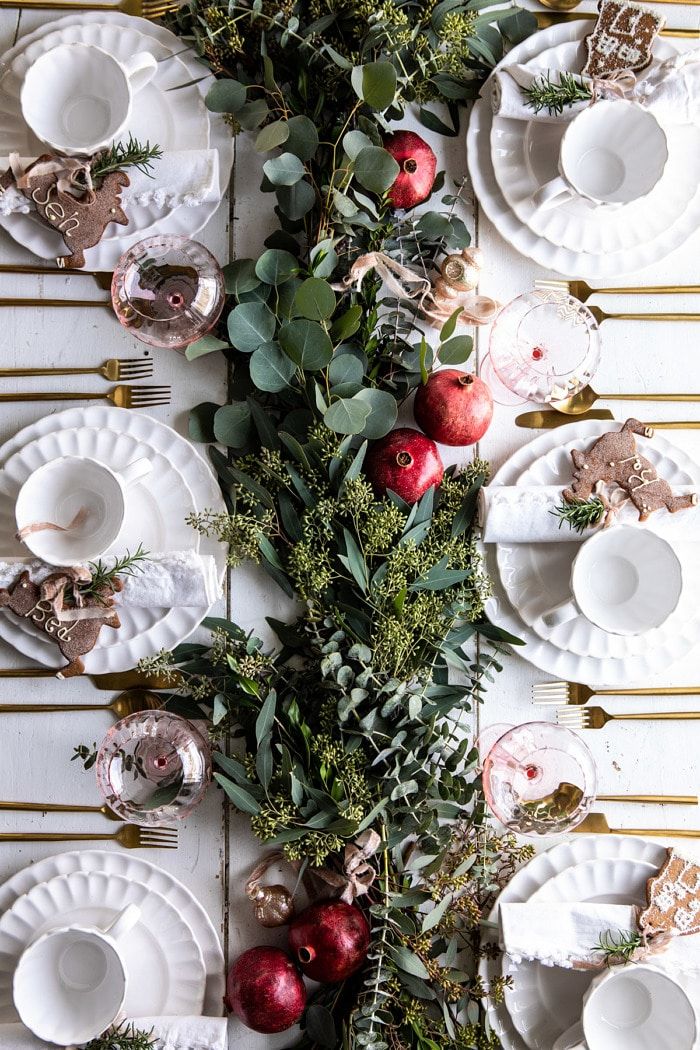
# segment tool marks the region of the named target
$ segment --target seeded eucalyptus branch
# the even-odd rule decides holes
[[[598,496],[585,501],[579,500],[571,502],[563,500],[561,504],[549,512],[559,518],[559,529],[566,523],[574,531],[581,534],[587,529],[594,527],[602,521],[607,511],[605,504]]]

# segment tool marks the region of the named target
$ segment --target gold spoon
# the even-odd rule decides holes
[[[77,711],[111,711],[119,719],[141,711],[157,709],[162,706],[162,699],[150,691],[139,689],[132,689],[122,692],[111,704],[6,704],[0,705],[0,713],[39,713]]]
[[[682,393],[646,394],[642,393],[634,394],[628,394],[598,393],[588,384],[572,396],[551,402],[551,407],[557,411],[569,415],[578,415],[589,410],[599,399],[608,400],[631,401],[686,402],[700,402],[700,394]]]

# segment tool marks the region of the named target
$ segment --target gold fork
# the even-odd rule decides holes
[[[8,801],[0,801],[0,811],[61,812],[88,813],[100,814],[110,821],[120,822],[122,818],[112,811],[106,804],[101,806],[73,805]]]
[[[555,706],[564,704],[573,705],[585,705],[590,698],[597,696],[679,696],[700,695],[700,686],[659,687],[655,688],[651,687],[632,689],[592,689],[584,684],[560,681],[533,684],[532,695],[533,703],[537,705],[548,705]]]
[[[97,10],[120,11],[129,15],[146,18],[152,20],[159,18],[180,6],[179,0],[125,0],[121,0],[117,3],[95,2],[80,3],[67,0],[0,0],[0,7],[6,7],[60,10]]]
[[[593,288],[582,280],[575,280],[537,279],[535,283],[535,288],[559,290],[566,292],[584,304],[590,296],[598,294],[679,294],[687,293],[692,294],[700,294],[700,285],[676,286],[664,285],[660,286],[608,287]]]
[[[170,386],[133,386],[119,385],[106,392],[21,392],[0,394],[0,403],[5,402],[87,400],[109,400],[117,407],[130,409],[170,404]]]
[[[56,367],[22,368],[0,368],[0,377],[11,377],[46,376],[51,375],[60,376],[97,374],[112,382],[152,377],[153,371],[153,358],[143,358],[109,359],[100,366],[92,368],[77,367],[65,368]]]
[[[162,699],[153,693],[142,689],[131,689],[124,692],[109,704],[0,704],[0,714],[15,713],[49,713],[64,712],[107,711],[112,712],[119,720],[137,712],[162,708]]]
[[[678,313],[674,312],[658,313],[608,312],[604,311],[599,307],[594,305],[586,307],[600,324],[607,320],[668,321],[700,321],[700,313]]]
[[[700,712],[667,712],[610,714],[598,705],[584,708],[567,706],[557,709],[556,715],[558,723],[572,729],[601,729],[610,721],[618,720],[622,721],[669,720],[700,720]]]
[[[700,838],[700,830],[682,829],[645,829],[623,828],[612,828],[608,825],[606,817],[602,814],[593,812],[588,814],[581,823],[571,830],[575,833],[618,834],[622,835],[664,837]]]
[[[111,286],[113,275],[111,271],[100,271],[81,269],[76,270],[70,269],[61,269],[44,267],[27,264],[0,264],[0,273],[12,274],[62,276],[88,276],[94,279],[98,286],[105,291],[111,291]],[[106,300],[99,305],[109,305]],[[57,6],[52,3],[52,7]]]
[[[535,12],[536,21],[539,29],[545,29],[563,23],[577,21],[581,19],[593,20],[598,17],[597,13],[555,13]],[[660,34],[662,36],[693,39],[700,37],[700,30],[688,29],[664,28]]]
[[[127,823],[115,833],[85,833],[63,832],[58,833],[38,832],[23,833],[19,832],[0,832],[0,842],[57,842],[88,841],[115,841],[127,849],[148,848],[177,849],[177,829],[141,827]]]

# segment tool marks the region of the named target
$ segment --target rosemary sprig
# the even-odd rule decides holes
[[[521,88],[522,93],[526,96],[527,104],[537,112],[546,109],[549,114],[561,114],[565,106],[570,106],[580,101],[589,100],[592,96],[590,87],[581,79],[568,72],[560,72],[558,83],[554,82],[548,73],[537,77],[530,86]]]
[[[115,583],[116,578],[121,575],[133,576],[138,571],[142,571],[141,562],[148,559],[149,553],[140,543],[137,549],[132,555],[127,549],[126,554],[120,558],[115,558],[110,567],[100,559],[96,562],[89,563],[92,571],[92,579],[79,587],[82,596],[101,597],[100,592],[106,587],[110,589],[113,594],[116,590]]]
[[[151,1050],[155,1045],[155,1039],[152,1028],[149,1032],[136,1028],[133,1023],[124,1022],[117,1028],[111,1030],[92,1040],[85,1046],[83,1050]]]
[[[134,166],[143,173],[151,177],[152,162],[162,156],[162,149],[157,145],[152,146],[148,140],[144,145],[130,134],[127,143],[117,142],[94,157],[91,164],[91,173],[93,180],[100,180],[110,173],[130,166]]]
[[[611,929],[602,934],[594,949],[602,955],[607,966],[629,963],[633,954],[642,944],[642,939],[640,933],[633,931],[626,932],[619,930],[616,935]]]
[[[570,528],[580,534],[588,528],[592,528],[601,522],[606,512],[605,504],[598,496],[588,500],[578,500],[574,502],[561,501],[563,502],[549,513],[559,517],[559,529],[566,522]]]

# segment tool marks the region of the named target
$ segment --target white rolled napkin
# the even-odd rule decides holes
[[[566,968],[587,968],[601,964],[602,956],[594,947],[609,932],[614,936],[638,929],[638,910],[634,906],[591,903],[544,903],[502,903],[499,908],[500,946],[514,965],[527,961],[537,961],[544,965]],[[664,951],[652,955],[648,958],[657,965],[686,972],[700,972],[700,935],[676,936]]]
[[[148,175],[131,166],[126,172],[130,180],[130,185],[122,190],[121,201],[126,208],[131,204],[143,206],[151,204],[194,207],[220,199],[218,153],[214,148],[209,150],[169,151],[153,162]]]
[[[120,578],[124,588],[115,594],[115,606],[168,608],[181,607],[207,607],[223,595],[214,556],[200,554],[192,550],[149,554],[147,559],[136,566],[132,575],[123,574]],[[40,583],[52,573],[60,572],[60,568],[38,560],[29,561],[15,560],[11,561],[0,561],[0,588],[10,587],[22,571],[28,571],[33,582]],[[109,566],[110,560],[108,555],[104,560]]]
[[[582,542],[594,533],[596,529],[587,529],[582,533],[574,531],[553,512],[562,503],[564,486],[484,486],[479,492],[478,519],[482,532],[482,540],[487,543],[527,543]],[[671,514],[664,508],[654,512],[645,523],[638,522],[638,512],[630,502],[615,513],[615,523],[636,524],[669,540],[700,541],[700,505],[684,509]],[[695,492],[694,486],[673,486],[674,496]]]
[[[152,1035],[155,1040],[155,1050],[227,1050],[227,1021],[225,1017],[150,1017],[138,1018],[133,1021],[137,1028],[146,1031],[152,1031]],[[49,1044],[33,1035],[23,1024],[0,1024],[0,1047],[4,1050],[55,1050],[55,1044]]]
[[[570,121],[579,113],[590,105],[590,100],[583,101],[564,107],[561,113],[551,113],[545,108],[538,111],[528,104],[527,99],[522,90],[530,87],[536,79],[549,77],[554,84],[559,84],[560,71],[514,63],[494,72],[487,80],[481,92],[482,96],[490,98],[494,115],[508,119],[543,122],[565,123]],[[590,78],[580,78],[586,81]]]
[[[673,56],[652,69],[645,79],[638,84],[633,95],[634,99],[652,112],[663,123],[674,125],[691,125],[700,126],[700,47],[693,50]]]

